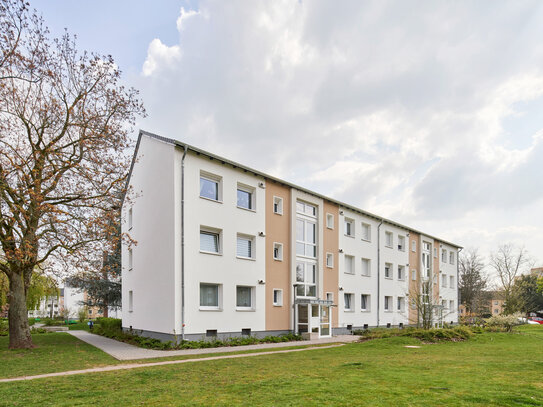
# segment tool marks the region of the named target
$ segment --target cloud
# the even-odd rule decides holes
[[[533,229],[518,229],[519,223],[539,218],[536,208],[543,199],[543,188],[540,166],[543,156],[543,119],[537,107],[543,105],[543,43],[543,5],[539,1],[484,3],[444,2],[343,1],[339,4],[322,1],[241,1],[223,2],[202,0],[197,10],[181,8],[177,21],[179,42],[169,48],[157,38],[151,42],[138,84],[150,114],[142,126],[153,131],[188,142],[358,206],[458,242],[472,242],[474,234],[491,241],[484,244],[497,245],[510,230],[515,242],[524,243],[534,252],[543,245],[541,233],[534,241]],[[518,123],[530,121],[529,133]]]

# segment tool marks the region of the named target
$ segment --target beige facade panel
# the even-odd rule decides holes
[[[323,274],[323,287],[324,295],[323,299],[327,299],[325,294],[329,292],[333,294],[334,304],[338,305],[339,298],[339,230],[340,226],[339,221],[339,205],[326,201],[324,201],[324,226],[322,250],[323,250],[323,258],[326,259],[326,253],[332,253],[334,258],[333,267],[325,267]],[[332,307],[332,328],[338,328],[338,306]],[[331,215],[330,219],[333,223],[332,228],[329,227],[328,220],[328,215]]]
[[[421,270],[420,272],[421,243],[420,234],[411,231],[409,234],[409,290],[410,296],[417,292],[420,286]],[[408,315],[410,324],[416,324],[418,320],[418,311],[411,306],[411,300],[409,300],[409,311]],[[413,271],[415,272],[416,277],[413,281]]]

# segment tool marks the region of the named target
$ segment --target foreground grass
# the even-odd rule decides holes
[[[14,377],[70,370],[83,369],[92,367],[119,363],[116,359],[96,348],[66,333],[33,334],[33,341],[36,347],[28,350],[8,350],[9,337],[0,337],[0,378]]]
[[[42,379],[34,381],[0,384],[0,405],[105,405],[109,406],[134,405],[158,406],[167,405],[359,405],[494,405],[512,406],[543,404],[543,327],[523,327],[518,334],[484,333],[467,342],[424,345],[419,349],[408,349],[405,345],[421,344],[414,338],[398,337],[353,344],[336,348],[247,358],[223,360],[58,378]]]

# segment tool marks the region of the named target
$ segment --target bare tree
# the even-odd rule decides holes
[[[488,276],[484,273],[485,264],[477,249],[471,248],[462,252],[459,258],[459,291],[461,302],[465,307],[467,314],[480,314],[485,304],[487,297],[485,293],[488,283]]]
[[[444,317],[450,313],[440,304],[439,299],[433,291],[433,281],[429,278],[421,280],[421,283],[410,289],[408,294],[410,306],[411,306],[416,315],[416,326],[425,329],[430,329],[434,327],[436,323],[441,324]]]
[[[504,310],[505,314],[515,312],[512,308],[513,304],[513,289],[515,281],[520,275],[529,270],[532,264],[527,252],[524,247],[516,247],[511,244],[505,244],[499,247],[497,251],[491,254],[490,260],[490,264],[497,276],[500,284],[500,290],[503,294],[503,298],[505,302]]]
[[[123,189],[129,162],[127,151],[130,145],[129,133],[137,115],[144,114],[143,106],[137,98],[137,91],[123,87],[120,83],[120,72],[111,57],[77,52],[74,39],[67,34],[60,38],[52,39],[40,16],[30,11],[24,0],[1,0],[0,26],[9,33],[1,40],[0,73],[0,247],[3,252],[0,269],[9,278],[9,348],[28,348],[33,347],[27,318],[26,295],[34,269],[52,264],[81,269],[89,267],[104,251],[105,232],[113,224],[112,193]]]

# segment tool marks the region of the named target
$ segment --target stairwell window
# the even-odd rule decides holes
[[[133,312],[133,291],[129,291],[128,302],[128,310],[129,312]],[[93,311],[89,310],[89,314],[90,313]]]
[[[128,250],[128,266],[130,272],[133,268],[133,249],[131,248],[129,249]]]
[[[332,253],[326,253],[326,266],[329,268],[333,268],[334,266],[334,258]]]
[[[415,240],[412,240],[411,248],[412,252],[416,252],[417,247],[416,242]]]
[[[273,256],[274,260],[282,261],[283,259],[283,244],[279,243],[274,243],[273,252]]]
[[[283,290],[281,289],[274,289],[273,292],[273,305],[276,306],[282,306],[283,304]]]
[[[130,208],[128,212],[128,230],[132,230],[133,224],[133,208]]]
[[[283,213],[283,199],[279,197],[274,196],[273,199],[273,212],[276,214],[282,215]]]
[[[416,281],[417,277],[417,271],[414,269],[412,269],[411,272],[411,277],[412,281]]]

